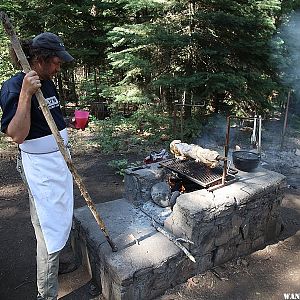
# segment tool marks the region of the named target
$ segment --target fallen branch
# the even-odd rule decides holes
[[[67,151],[62,138],[54,121],[49,109],[46,101],[40,89],[35,94],[44,116],[57,143],[59,149],[80,191],[100,228],[101,229],[113,251],[117,251],[117,248],[113,242],[110,238],[107,230],[103,221],[100,217],[92,200],[86,188],[73,163]],[[0,11],[0,17],[2,21],[5,30],[11,41],[12,46],[21,65],[24,71],[27,73],[32,70],[30,66],[14,30],[6,13]]]
[[[156,230],[163,234],[165,236],[171,241],[184,252],[189,259],[195,263],[196,261],[192,254],[181,244],[178,240],[182,240],[186,242],[192,243],[193,245],[193,242],[188,240],[179,238],[180,239],[178,239],[173,235],[160,226],[153,220],[152,219],[152,224]]]

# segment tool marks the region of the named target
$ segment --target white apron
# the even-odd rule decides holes
[[[27,141],[20,145],[23,166],[26,179],[33,197],[37,213],[46,244],[47,250],[49,254],[53,253],[62,249],[68,239],[72,224],[73,210],[73,183],[72,176],[62,155],[58,149],[53,135]],[[67,131],[65,129],[60,132],[67,145]]]

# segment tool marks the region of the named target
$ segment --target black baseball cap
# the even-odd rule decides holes
[[[74,60],[74,59],[65,49],[62,39],[56,35],[52,33],[48,32],[45,32],[38,35],[34,38],[33,37],[32,47],[37,48],[42,48],[51,50],[55,51],[55,52],[59,58],[60,58],[65,62],[70,62]]]

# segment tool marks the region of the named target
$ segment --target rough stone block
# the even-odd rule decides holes
[[[225,245],[226,246],[221,246],[216,249],[213,259],[214,266],[217,266],[222,264],[236,257],[236,251],[237,251],[235,246],[231,246]]]
[[[243,242],[237,245],[236,248],[236,255],[237,257],[241,256],[245,256],[249,254],[253,251],[251,247],[252,245],[252,243],[243,241]]]
[[[125,186],[124,197],[131,202],[136,206],[139,206],[148,201],[151,200],[151,189],[153,185],[162,181],[165,176],[166,170],[160,167],[159,163],[152,163],[154,164],[145,165],[140,167],[127,169],[125,172],[125,178],[124,176]]]
[[[197,243],[195,243],[190,247],[191,251],[192,254],[196,256],[201,256],[209,254],[211,254],[216,247],[215,244],[215,239],[216,233],[215,235],[216,228],[211,226],[211,227],[206,229],[208,230],[204,233],[199,233],[199,237],[197,239]]]
[[[234,237],[233,233],[233,229],[229,222],[227,226],[223,226],[225,227],[219,225],[218,228],[215,239],[215,246],[220,246],[225,244]]]
[[[263,249],[266,244],[265,241],[265,237],[263,236],[261,236],[257,238],[252,242],[251,248],[253,252],[254,251],[258,250]]]
[[[280,234],[282,222],[281,217],[277,216],[273,216],[268,219],[266,223],[265,240],[267,241],[271,241],[273,240]]]

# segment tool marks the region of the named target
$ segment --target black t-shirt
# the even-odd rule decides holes
[[[1,121],[1,131],[5,133],[9,124],[16,112],[23,80],[25,73],[21,72],[3,83],[1,90],[0,103],[3,113]],[[60,108],[59,97],[54,84],[51,80],[44,80],[40,82],[42,83],[41,90],[47,103],[53,118],[59,130],[66,128],[66,125]],[[50,135],[51,131],[41,110],[36,96],[33,96],[31,103],[31,125],[29,133],[25,140],[28,140]]]

